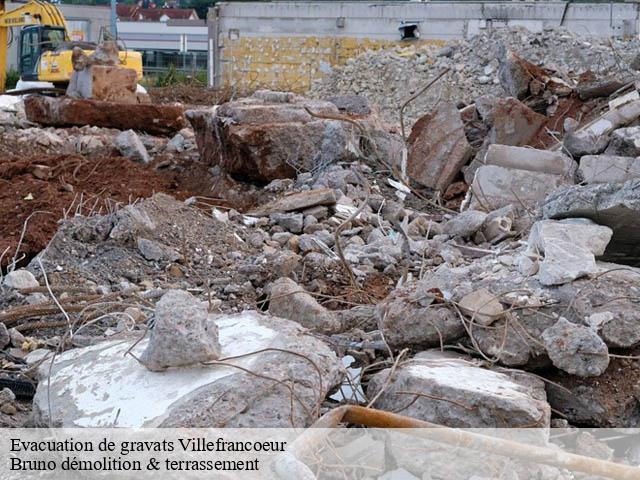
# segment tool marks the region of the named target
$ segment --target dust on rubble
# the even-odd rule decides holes
[[[150,90],[156,106],[175,102],[176,126],[162,132],[124,126],[39,127],[16,102],[1,115],[0,214],[3,274],[0,299],[0,425],[82,425],[226,427],[308,427],[318,421],[331,422],[355,403],[389,421],[427,421],[447,427],[538,427],[545,442],[549,426],[631,427],[640,425],[638,385],[640,241],[640,98],[632,58],[638,40],[605,42],[558,31],[492,30],[472,39],[443,46],[368,52],[329,73],[308,97],[263,89],[241,98],[192,85]],[[450,71],[413,102],[399,127],[398,106],[444,67]],[[228,356],[237,361],[234,373],[217,375]],[[56,352],[51,369],[28,367]],[[133,394],[126,389],[134,377],[149,387]],[[113,381],[105,387],[103,372],[112,374]],[[156,115],[152,109],[137,109],[139,115]]]

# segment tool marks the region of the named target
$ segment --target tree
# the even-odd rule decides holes
[[[206,21],[208,9],[209,8],[216,4],[216,0],[184,0],[182,4],[182,8],[191,8],[195,9],[200,19],[205,19]]]

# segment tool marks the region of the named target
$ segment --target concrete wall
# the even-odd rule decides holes
[[[402,22],[417,22],[420,34],[420,42],[438,42],[469,37],[485,29],[506,26],[524,26],[533,32],[561,25],[578,33],[601,36],[637,35],[639,31],[639,3],[629,3],[503,2],[345,2],[319,1],[312,2],[222,2],[210,10],[208,19],[210,44],[210,84],[236,87],[242,91],[265,87],[303,92],[308,89],[313,79],[318,78],[333,65],[340,64],[365,50],[402,44],[398,28]]]
[[[101,6],[78,5],[63,4],[58,5],[68,23],[69,29],[72,31],[82,32],[84,41],[97,41],[99,37],[100,27],[109,27],[110,17],[110,8]],[[13,28],[14,40],[11,45],[8,52],[8,69],[17,68],[17,62],[19,35],[19,28]],[[7,10],[12,10],[22,5],[15,3],[7,3]]]

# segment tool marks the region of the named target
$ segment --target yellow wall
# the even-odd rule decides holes
[[[324,74],[321,69],[322,64],[329,66],[344,64],[347,59],[354,57],[365,51],[397,46],[404,48],[428,43],[442,44],[442,41],[422,40],[412,43],[397,41],[347,37],[308,37],[281,37],[277,38],[257,37],[250,37],[235,39],[225,39],[222,55],[223,84],[243,92],[264,88],[304,93],[310,88],[312,80],[319,78]]]

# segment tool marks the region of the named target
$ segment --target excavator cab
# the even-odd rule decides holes
[[[22,79],[26,81],[38,81],[38,65],[42,53],[55,50],[65,41],[66,37],[65,27],[60,26],[56,26],[37,25],[23,28],[20,32],[19,53],[19,71]]]

